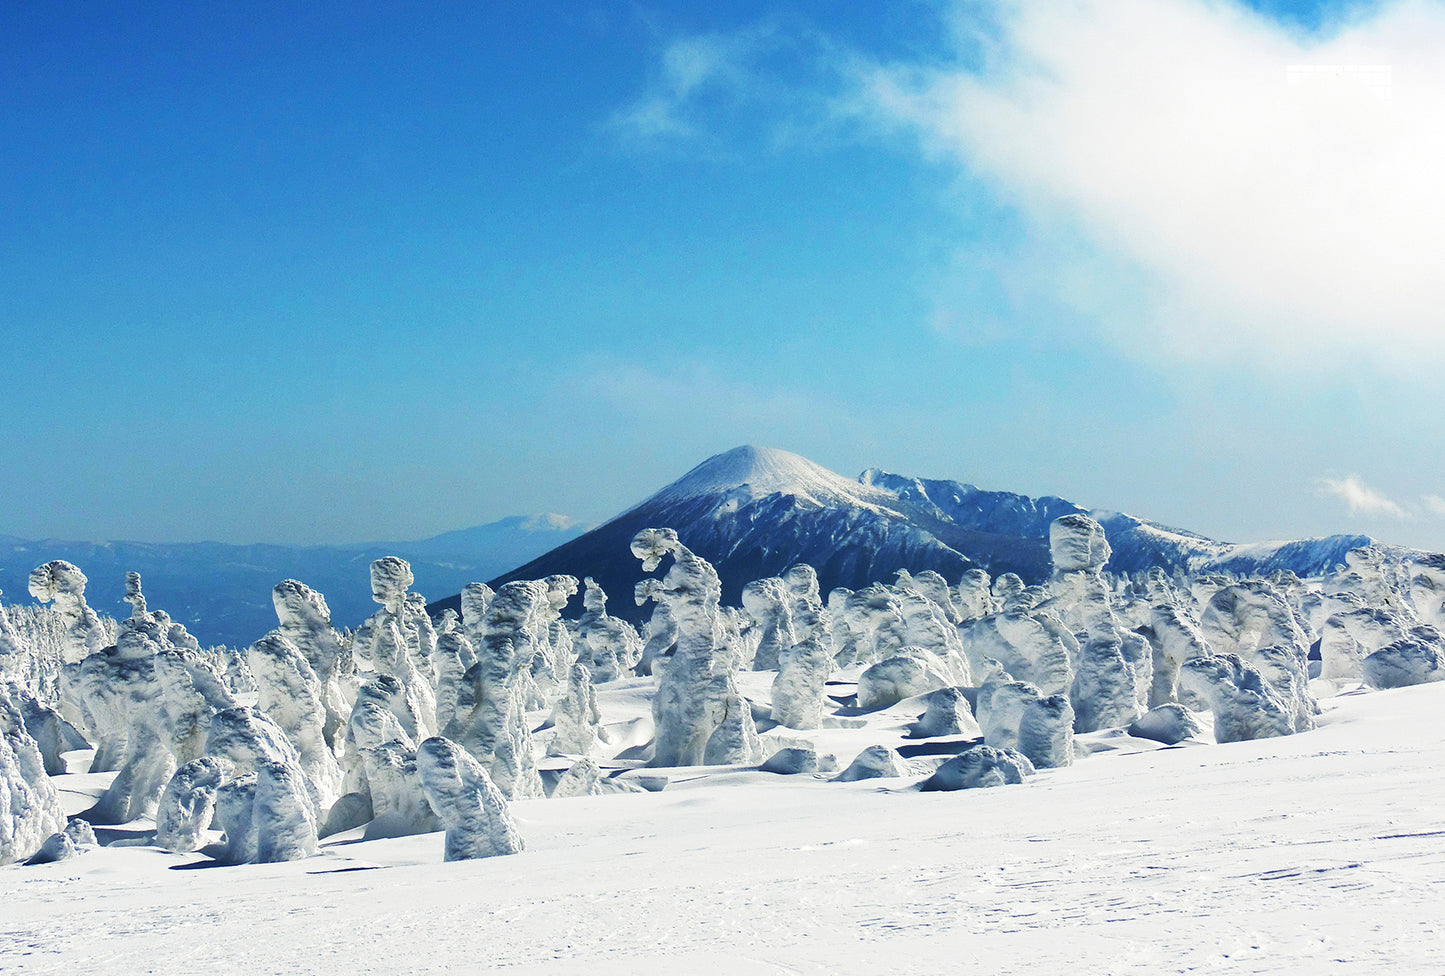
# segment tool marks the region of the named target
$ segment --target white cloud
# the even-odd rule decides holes
[[[1036,270],[1035,281],[1068,281],[1103,270],[1140,285],[1054,296],[1085,312],[1105,334],[1130,351],[1267,370],[1372,361],[1401,366],[1445,361],[1445,179],[1445,62],[1437,54],[1445,33],[1445,3],[1409,0],[1374,7],[1328,38],[1300,34],[1233,3],[1204,0],[1079,0],[1063,3],[1003,2],[980,27],[977,4],[959,4],[960,49],[983,50],[982,67],[885,66],[869,71],[853,107],[881,124],[913,130],[933,155],[953,159],[1016,206],[1036,238],[1062,243],[1031,250],[1053,255],[1058,266]],[[1391,85],[1388,99],[1349,73],[1321,84],[1289,84],[1289,65],[1389,65]],[[1086,241],[1090,253],[1079,259],[1075,239]]]
[[[1340,479],[1323,479],[1317,484],[1322,494],[1337,497],[1344,501],[1352,515],[1383,516],[1400,519],[1410,517],[1405,508],[1366,484],[1356,474]]]
[[[1421,499],[1422,503],[1427,511],[1432,515],[1437,516],[1445,516],[1445,497],[1435,494],[1424,494]]]
[[[701,131],[690,117],[689,104],[705,87],[723,85],[737,87],[745,77],[742,64],[755,41],[745,35],[710,34],[675,38],[664,46],[656,73],[646,93],[614,116],[611,125],[620,133],[644,140],[697,136]]]
[[[623,144],[654,148],[661,144],[679,145],[702,155],[728,153],[747,147],[807,146],[838,132],[841,120],[832,115],[831,107],[852,56],[838,48],[822,33],[771,17],[738,30],[661,38],[658,59],[644,91],[610,118],[607,127]]]
[[[953,0],[938,7],[941,53],[889,64],[807,27],[775,18],[735,31],[664,38],[648,87],[612,118],[610,129],[627,144],[675,144],[714,155],[747,148],[806,147],[839,139],[909,138],[909,150],[957,168],[973,206],[980,185],[1022,223],[1024,235],[1011,245],[995,239],[961,249],[956,266],[970,270],[940,290],[934,326],[969,336],[991,319],[1041,322],[1100,335],[1128,354],[1276,374],[1372,364],[1413,371],[1445,365],[1445,233],[1445,96],[1445,2],[1404,0],[1354,8],[1349,21],[1322,35],[1286,26],[1232,0],[1071,0],[1064,2]],[[1003,299],[983,311],[969,296]]]

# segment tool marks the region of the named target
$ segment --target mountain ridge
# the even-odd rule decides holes
[[[742,586],[805,561],[818,570],[823,591],[892,579],[899,568],[937,571],[952,582],[973,567],[995,576],[1011,571],[1034,583],[1049,574],[1048,525],[1062,514],[1088,513],[1101,522],[1114,552],[1108,568],[1132,573],[1153,565],[1258,574],[1284,569],[1311,576],[1341,561],[1348,550],[1374,541],[1364,535],[1336,535],[1320,539],[1244,544],[1229,543],[1113,511],[1086,508],[1056,496],[1031,497],[947,480],[913,478],[870,467],[852,481],[791,452],[747,445],[708,458],[680,478],[591,530],[557,514],[518,516],[413,541],[311,546],[272,544],[85,542],[0,535],[0,588],[11,603],[27,601],[29,570],[53,558],[77,564],[90,580],[87,596],[98,612],[120,617],[130,612],[123,602],[125,572],[140,571],[150,602],[184,624],[204,642],[245,646],[275,626],[270,589],[283,578],[297,578],[326,595],[336,627],[356,626],[373,612],[368,564],[386,554],[411,562],[418,592],[452,594],[431,604],[433,610],[459,605],[459,590],[469,582],[538,578],[558,573],[594,577],[609,594],[611,613],[638,622],[650,612],[635,605],[634,588],[643,575],[629,548],[640,528],[667,526],[720,571],[724,601],[737,606]]]
[[[29,602],[28,577],[32,568],[57,558],[75,563],[87,577],[87,601],[100,613],[116,617],[128,616],[131,608],[123,602],[125,572],[139,571],[151,608],[163,610],[185,625],[202,643],[246,646],[277,625],[270,594],[275,584],[288,577],[301,580],[325,595],[337,628],[355,627],[374,611],[369,575],[370,561],[386,555],[400,555],[412,564],[418,591],[445,594],[478,579],[488,578],[582,533],[582,526],[569,518],[550,514],[512,517],[415,541],[360,542],[335,545],[235,544],[211,542],[155,543],[124,541],[34,540],[0,534],[0,598],[10,603]]]
[[[1152,567],[1249,572],[1288,569],[1312,576],[1342,561],[1346,551],[1375,541],[1364,535],[1337,535],[1321,539],[1237,545],[1117,512],[1085,508],[1058,496],[1033,497],[944,480],[912,478],[869,467],[853,482],[789,451],[745,445],[708,458],[678,479],[590,531],[488,582],[494,587],[516,579],[533,579],[561,573],[593,577],[609,595],[611,613],[637,622],[649,612],[635,605],[633,590],[643,575],[628,549],[633,534],[646,527],[674,527],[683,543],[714,564],[723,583],[723,602],[737,605],[743,585],[805,561],[818,571],[823,595],[836,586],[858,587],[891,578],[900,569],[937,571],[952,583],[970,568],[982,568],[992,576],[1014,571],[1028,582],[1041,582],[1050,572],[1048,525],[1064,514],[1089,514],[1101,521],[1114,552],[1108,568],[1116,572],[1136,572]],[[460,603],[454,597],[432,604],[434,611]]]

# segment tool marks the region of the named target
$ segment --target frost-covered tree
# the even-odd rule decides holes
[[[552,799],[564,799],[582,796],[598,796],[604,794],[601,770],[591,758],[583,757],[570,766],[559,778],[551,793]]]
[[[900,755],[896,749],[881,745],[873,745],[863,750],[844,771],[834,777],[834,782],[852,782],[880,778],[901,778],[918,774],[916,767]]]
[[[155,677],[161,689],[161,700],[170,737],[167,745],[178,763],[185,763],[203,754],[212,716],[217,712],[234,706],[238,702],[217,666],[204,654],[188,647],[160,647],[152,659]]]
[[[325,710],[322,733],[327,746],[338,753],[355,692],[355,662],[350,649],[344,646],[340,635],[332,626],[330,610],[323,595],[298,581],[287,579],[273,587],[272,600],[279,622],[278,633],[293,644],[304,657],[321,686],[320,698]]]
[[[910,729],[915,737],[932,737],[957,736],[974,737],[983,735],[963,689],[958,687],[944,687],[929,693],[924,699],[925,711]]]
[[[1067,693],[1072,686],[1074,677],[1074,662],[1080,655],[1080,643],[1052,611],[1016,607],[1010,610],[991,614],[965,624],[962,632],[966,634],[966,651],[973,668],[979,671],[984,660],[995,660],[1013,675],[1036,686],[1045,694]]]
[[[833,655],[816,626],[808,629],[809,635],[784,651],[779,660],[778,673],[772,684],[772,719],[780,725],[799,730],[814,729],[821,726],[825,710],[826,685],[833,668]]]
[[[1216,741],[1223,743],[1287,735],[1295,731],[1296,707],[1283,699],[1259,671],[1233,653],[1188,660],[1181,668],[1180,682],[1208,704],[1213,716]]]
[[[458,722],[459,744],[487,768],[493,783],[510,799],[544,795],[536,769],[527,708],[534,701],[543,702],[531,670],[540,639],[538,629],[551,605],[549,585],[542,581],[513,581],[503,585],[489,602],[481,626],[482,640],[476,649],[477,661],[463,679],[470,685],[474,704],[469,714]]]
[[[81,661],[82,696],[99,735],[95,764],[119,770],[116,776],[86,816],[94,823],[117,824],[154,814],[157,803],[177,764],[169,747],[162,686],[156,675],[154,659],[161,646],[155,639],[160,633],[141,601],[130,619],[124,622],[116,644]],[[101,764],[102,753],[114,752]]]
[[[664,578],[651,588],[650,598],[666,605],[676,629],[676,649],[662,672],[653,705],[656,732],[653,766],[697,765],[704,762],[709,740],[723,719],[731,713],[743,725],[753,721],[732,703],[738,696],[727,663],[729,648],[722,642],[718,617],[721,583],[713,566],[680,543],[674,529],[642,529],[630,544],[633,555],[641,560],[644,572],[653,572],[665,556],[672,555],[674,562]]]
[[[986,744],[999,749],[1017,749],[1019,745],[1020,727],[1025,713],[1032,704],[1043,699],[1038,689],[1030,684],[1012,679],[1008,673],[999,668],[991,672],[980,687],[975,713]]]
[[[1269,581],[1255,579],[1238,582],[1217,590],[1201,616],[1201,630],[1216,654],[1233,655],[1265,679],[1288,714],[1290,731],[1304,731],[1314,727],[1314,715],[1319,709],[1308,689],[1308,664],[1309,642],[1296,613],[1281,593]]]
[[[537,608],[538,616],[536,627],[538,638],[538,650],[531,663],[533,680],[546,691],[553,690],[563,681],[576,657],[571,632],[562,618],[562,613],[579,588],[578,580],[571,575],[556,574],[546,578],[547,600]]]
[[[829,643],[837,667],[851,667],[857,660],[860,650],[859,645],[864,636],[857,626],[859,619],[847,612],[848,603],[854,594],[853,590],[839,586],[829,592],[827,604],[829,619]]]
[[[707,723],[715,726],[704,747],[702,762],[712,765],[752,765],[763,761],[765,751],[757,731],[749,703],[731,687],[727,676],[715,675],[711,682],[711,689],[704,700],[708,707]]]
[[[887,707],[901,701],[955,684],[943,662],[927,648],[903,646],[894,649],[892,656],[870,666],[859,675],[857,686],[857,704],[860,709],[871,711]]]
[[[654,601],[655,605],[643,634],[644,646],[636,671],[639,675],[653,675],[658,662],[668,658],[674,651],[678,638],[677,625],[672,616],[668,601],[659,598],[662,581],[654,578],[640,580],[635,586],[634,595],[636,605],[640,607]]]
[[[1036,768],[1055,768],[1072,764],[1074,757],[1073,727],[1075,714],[1066,695],[1058,694],[1029,701],[1020,719],[1017,736],[1019,752],[1030,760]]]
[[[238,775],[255,771],[262,762],[281,762],[300,767],[299,755],[279,725],[262,712],[250,706],[237,706],[217,713],[213,718],[206,748],[206,755],[226,759],[233,764]]]
[[[408,588],[414,580],[409,564],[398,557],[388,556],[371,563],[371,580],[373,599],[382,606],[368,622],[369,646],[365,649],[375,673],[394,676],[414,701],[416,717],[422,724],[425,735],[433,735],[436,709],[431,656],[434,652],[434,634],[430,647],[426,640],[426,632],[420,628],[416,607],[409,602]],[[425,617],[424,607],[419,617]]]
[[[835,658],[839,667],[874,664],[892,657],[897,650],[907,644],[903,610],[894,592],[883,583],[875,583],[849,594],[840,611],[848,634],[844,648],[837,651]]]
[[[991,588],[991,582],[987,573],[981,569],[973,569],[965,572],[955,590],[955,604],[958,608],[961,623],[978,619],[995,612],[996,608]]]
[[[978,745],[946,761],[929,778],[919,785],[921,791],[949,791],[965,789],[986,788],[1022,783],[1025,777],[1033,775],[1035,771],[1027,758],[1012,750],[1002,750],[986,745]]]
[[[1319,648],[1321,663],[1320,677],[1342,683],[1356,683],[1364,680],[1364,659],[1389,645],[1408,638],[1411,621],[1394,611],[1361,605],[1349,606],[1340,600],[1328,600],[1330,607],[1341,608],[1327,616],[1321,630]]]
[[[1032,607],[1036,601],[1021,577],[1014,573],[1005,573],[998,576],[993,582],[990,597],[996,611],[1006,611],[1020,608],[1027,609]]]
[[[1203,724],[1193,711],[1181,704],[1170,702],[1155,707],[1131,724],[1128,730],[1129,735],[1160,742],[1166,745],[1174,745],[1197,736],[1203,731]]]
[[[565,692],[553,710],[554,733],[547,750],[549,755],[571,755],[586,756],[596,751],[607,734],[601,727],[601,714],[598,708],[596,695],[589,672],[585,665],[578,663],[571,667]]]
[[[417,752],[417,766],[428,803],[446,830],[444,860],[451,861],[512,854],[522,851],[525,846],[502,793],[491,781],[486,769],[455,743],[440,736],[424,740]]]
[[[1422,625],[1412,629],[1410,636],[1394,642],[1369,655],[1362,664],[1361,675],[1367,687],[1382,689],[1402,687],[1436,681],[1445,680],[1445,642],[1436,628],[1430,625]]]
[[[901,633],[906,645],[928,649],[941,663],[952,684],[967,685],[972,683],[971,668],[958,633],[957,624],[950,616],[951,599],[945,606],[935,603],[929,593],[939,590],[946,599],[948,592],[947,587],[936,588],[927,585],[928,577],[922,577],[923,584],[903,570],[899,575],[899,584],[893,589],[902,620]]]
[[[3,603],[0,603],[0,680],[9,679],[24,681],[27,677],[29,650],[22,641],[19,632],[12,623]]]
[[[796,643],[792,622],[792,594],[783,579],[774,577],[750,582],[744,587],[741,595],[743,606],[759,632],[759,641],[754,653],[752,666],[754,670],[777,670],[781,653]]]
[[[178,853],[199,850],[205,843],[206,832],[213,820],[218,790],[235,768],[228,760],[211,756],[204,756],[188,762],[178,768],[163,792],[155,817],[157,846]]]
[[[40,750],[26,730],[21,705],[12,699],[9,685],[0,682],[0,866],[28,858],[37,851],[49,836],[65,827],[65,819],[57,790],[46,772]]]
[[[1411,605],[1422,622],[1445,630],[1445,554],[1432,553],[1419,555],[1411,561],[1409,568],[1408,594]]]
[[[117,768],[117,775],[87,815],[95,823],[126,823],[138,817],[153,817],[163,792],[178,766],[209,752],[215,715],[230,709],[235,701],[218,669],[183,627],[161,612],[148,609],[138,573],[127,574],[127,600],[132,606],[132,615],[120,624],[115,645],[91,655],[78,664],[80,695],[99,735],[93,769]]]
[[[1186,661],[1211,655],[1212,650],[1201,629],[1190,598],[1178,591],[1158,568],[1150,571],[1145,587],[1145,598],[1142,602],[1147,608],[1148,623],[1140,631],[1151,645],[1153,671],[1148,703],[1153,708],[1179,699],[1179,669]]]
[[[53,603],[65,626],[65,642],[62,647],[65,663],[76,663],[106,646],[106,634],[99,617],[85,602],[84,595],[87,579],[76,566],[63,560],[54,560],[34,569],[29,576],[29,590],[32,597],[43,604]]]
[[[436,727],[444,734],[458,735],[456,725],[458,716],[473,706],[472,693],[465,681],[466,672],[476,661],[475,649],[465,632],[459,628],[445,631],[439,635],[437,646],[437,670],[438,674]]]
[[[473,582],[464,587],[460,596],[462,625],[467,637],[474,646],[480,645],[485,635],[483,620],[487,609],[494,596],[494,591],[485,583]]]
[[[1086,732],[1127,725],[1144,712],[1152,684],[1152,649],[1145,639],[1124,627],[1113,610],[1113,590],[1102,571],[1112,552],[1101,525],[1087,515],[1075,514],[1058,518],[1050,525],[1050,548],[1054,571],[1048,586],[1049,598],[1042,608],[1056,612],[1064,624],[1079,636],[1080,648],[1074,666],[1074,680],[1069,695],[1075,714],[1075,731]]]
[[[92,771],[116,770],[123,742],[115,742],[115,735],[124,733],[114,728],[116,718],[112,711],[106,717],[112,720],[104,730],[96,727],[97,721],[106,722],[90,714],[82,686],[84,679],[80,672],[81,662],[109,645],[108,634],[100,619],[85,602],[84,593],[87,579],[77,567],[63,560],[54,560],[32,570],[27,584],[32,597],[42,604],[51,604],[60,623],[59,646],[62,668],[58,682],[61,695],[58,709],[64,717],[87,736],[97,747]],[[111,742],[100,741],[107,732],[111,734]]]
[[[403,608],[409,652],[415,666],[425,681],[434,687],[436,682],[435,657],[437,634],[426,608],[426,598],[419,593],[407,592]]]
[[[630,675],[642,657],[643,641],[631,624],[606,612],[607,594],[588,576],[584,581],[583,612],[578,622],[577,661],[587,666],[596,683],[603,683]]]
[[[282,762],[262,761],[253,771],[230,780],[218,790],[216,814],[226,834],[226,842],[217,859],[226,864],[269,863],[296,860],[316,854],[318,850],[316,820],[303,783],[295,766]]]
[[[940,574],[932,570],[927,570],[914,574],[903,568],[896,575],[896,587],[917,594],[942,611],[948,622],[956,627],[963,619],[962,611],[955,600],[956,592]]]
[[[323,684],[299,648],[279,632],[274,632],[251,645],[247,660],[258,685],[257,707],[281,729],[297,753],[300,772],[314,798],[317,815],[330,807],[340,793],[343,775],[333,750],[324,736],[328,715]]]

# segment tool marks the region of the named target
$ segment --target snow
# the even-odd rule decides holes
[[[536,516],[525,517],[521,524],[523,528],[532,531],[554,531],[570,529],[580,525],[578,520],[567,515],[558,513],[544,513]]]
[[[10,692],[10,685],[0,683],[0,866],[32,854],[53,833],[64,828],[63,808],[52,780],[45,772],[43,757],[35,741],[27,732],[21,704]]]
[[[281,629],[251,647],[251,690],[189,696],[131,708],[126,754],[168,771],[199,753],[222,760],[213,771],[188,763],[163,792],[158,839],[149,803],[118,804],[95,845],[46,841],[67,814],[102,808],[96,798],[144,796],[133,760],[116,772],[86,750],[64,752],[52,780],[16,706],[5,712],[10,761],[0,783],[20,803],[15,861],[48,844],[56,862],[0,870],[0,972],[431,971],[469,963],[524,972],[715,971],[720,959],[748,972],[1243,972],[1429,968],[1439,956],[1429,887],[1439,883],[1438,766],[1445,749],[1441,635],[1409,603],[1417,590],[1432,614],[1439,588],[1424,566],[1375,547],[1350,552],[1347,569],[1308,582],[1283,571],[1263,580],[1113,577],[1101,526],[1076,513],[1055,523],[1056,573],[1044,586],[1001,575],[984,618],[967,619],[943,576],[905,573],[821,605],[814,571],[800,565],[783,571],[753,615],[720,604],[719,574],[667,527],[638,530],[629,547],[651,578],[635,592],[662,605],[672,657],[657,657],[653,675],[592,683],[582,625],[558,616],[579,586],[569,574],[472,593],[462,617],[481,629],[474,665],[454,613],[435,631],[401,559],[372,564],[378,612],[359,633],[333,636],[318,593],[277,604]],[[1307,651],[1327,623],[1361,605],[1389,608],[1416,643],[1378,650],[1360,670],[1391,672],[1374,692],[1332,673],[1311,681]],[[208,656],[161,612],[147,612],[137,578],[119,642],[84,661],[193,664],[221,688]],[[337,690],[350,705],[343,741],[327,741],[323,680],[288,628],[306,643],[341,641]],[[1170,656],[1161,607],[1200,632],[1175,650],[1184,693],[1127,729],[1152,697],[1172,698],[1173,678],[1154,689],[1151,657]],[[430,737],[442,676],[460,741]],[[749,668],[769,627],[782,619],[776,667]],[[49,791],[47,823],[30,816],[29,783]],[[201,749],[161,720],[207,731]],[[589,613],[606,615],[600,589],[587,587]],[[1042,690],[1008,668],[1068,686]],[[1400,920],[1431,926],[1391,935]],[[311,759],[329,762],[321,785]]]
[[[711,457],[636,507],[643,508],[717,494],[728,496],[734,506],[775,494],[786,494],[817,507],[851,505],[877,512],[897,504],[893,493],[842,477],[798,455],[777,449],[747,445]]]
[[[616,679],[636,666],[643,653],[643,640],[631,624],[606,612],[607,594],[589,577],[584,580],[584,610],[578,622],[577,640],[573,643],[579,662],[586,665],[596,680],[607,681]]]
[[[362,843],[330,838],[320,857],[289,863],[199,871],[173,870],[201,859],[136,847],[94,849],[63,863],[0,871],[0,971],[14,974],[316,972],[381,973],[439,971],[460,961],[516,973],[712,972],[723,957],[738,971],[766,973],[1083,972],[1140,973],[1436,973],[1445,943],[1438,912],[1445,886],[1439,810],[1445,807],[1445,731],[1435,718],[1445,706],[1445,683],[1328,700],[1319,730],[1295,736],[1223,746],[1098,753],[1064,770],[1042,770],[1022,786],[954,793],[916,793],[897,780],[839,783],[750,772],[674,781],[662,793],[519,801],[511,806],[528,851],[512,857],[442,864],[442,833]]]
[[[442,737],[432,737],[421,743],[417,755],[417,765],[428,803],[446,828],[445,861],[455,861],[513,854],[524,850],[524,843],[507,809],[506,800],[492,783],[484,767],[456,744]]]

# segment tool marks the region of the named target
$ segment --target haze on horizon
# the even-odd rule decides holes
[[[831,5],[746,2],[711,11],[680,3],[442,6],[148,5],[145,10],[101,10],[65,0],[0,8],[0,311],[7,367],[0,393],[1,534],[36,537],[310,543],[419,538],[516,514],[556,511],[593,523],[618,513],[711,455],[748,442],[793,451],[850,478],[868,466],[1114,509],[1235,541],[1364,531],[1386,541],[1445,551],[1445,466],[1433,434],[1445,403],[1441,216],[1445,162],[1445,4],[1435,0],[1093,0],[1067,5],[956,1]]]

